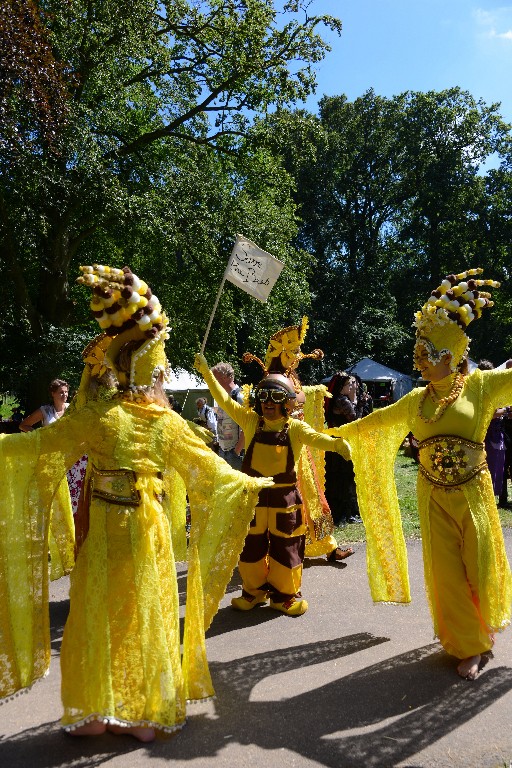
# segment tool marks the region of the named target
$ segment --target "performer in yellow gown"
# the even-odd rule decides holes
[[[480,317],[483,308],[491,305],[490,294],[479,290],[483,285],[499,286],[495,281],[476,279],[481,269],[447,277],[416,315],[415,365],[429,383],[425,389],[414,390],[394,404],[353,423],[329,431],[345,438],[349,443],[354,464],[361,514],[366,527],[368,572],[373,598],[378,601],[406,602],[410,600],[405,542],[402,531],[394,478],[394,463],[397,451],[407,433],[411,430],[419,442],[418,508],[421,526],[426,586],[435,632],[446,651],[459,659],[458,672],[464,678],[475,679],[481,664],[481,655],[492,648],[495,633],[510,624],[512,581],[483,444],[488,425],[496,409],[512,399],[512,371],[476,371],[468,376],[463,373],[469,345],[465,329],[471,320]]]
[[[297,473],[298,485],[303,501],[303,512],[306,524],[306,535],[305,558],[313,558],[325,555],[330,562],[337,562],[345,559],[354,553],[353,548],[340,548],[334,535],[334,524],[330,508],[325,495],[325,452],[305,445],[299,457]],[[302,352],[302,347],[308,328],[308,317],[303,317],[300,324],[283,328],[271,336],[267,350],[264,363],[269,372],[286,374],[292,379],[297,396],[296,404],[291,417],[305,421],[317,431],[324,431],[324,400],[328,390],[324,385],[303,386],[296,371],[302,359],[322,360],[325,354],[318,348],[307,354]],[[256,359],[249,355],[246,359]]]
[[[154,739],[156,730],[171,732],[183,726],[187,699],[201,699],[214,694],[205,654],[205,633],[216,611],[243,544],[260,489],[272,483],[265,478],[249,478],[231,469],[199,440],[158,394],[166,363],[164,348],[168,321],[147,285],[128,269],[116,270],[100,266],[84,268],[81,282],[94,288],[92,307],[101,326],[113,336],[107,348],[104,335],[98,341],[98,348],[106,347],[105,363],[115,374],[120,385],[111,398],[100,401],[86,398],[92,365],[86,367],[76,405],[57,423],[25,435],[1,436],[0,449],[0,697],[9,696],[47,674],[50,656],[48,609],[48,517],[53,495],[68,466],[85,453],[90,457],[85,502],[89,512],[88,532],[71,576],[70,609],[61,650],[63,726],[75,735],[93,735],[108,730],[129,733],[146,742]],[[188,490],[192,519],[188,555],[187,601],[182,659],[180,653],[179,603],[173,546],[173,482],[168,482],[169,470],[179,473]]]

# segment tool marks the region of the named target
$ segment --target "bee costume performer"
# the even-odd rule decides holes
[[[299,491],[302,498],[302,508],[306,525],[306,535],[305,558],[315,558],[325,554],[331,563],[343,560],[355,552],[352,548],[340,549],[334,534],[334,524],[330,508],[325,495],[325,454],[322,450],[304,446],[299,459],[297,476]],[[283,328],[271,336],[265,358],[265,365],[269,372],[288,374],[293,383],[296,394],[296,404],[291,414],[295,418],[304,421],[318,431],[324,431],[324,400],[327,394],[327,388],[323,385],[303,386],[296,370],[303,359],[323,360],[324,354],[322,350],[316,349],[309,353],[301,352],[308,328],[308,318],[304,316],[299,324]]]
[[[301,593],[301,584],[305,545],[306,523],[302,507],[302,500],[297,481],[298,462],[304,445],[320,451],[330,450],[337,451],[348,458],[348,449],[343,439],[336,439],[315,430],[307,424],[289,416],[295,407],[297,394],[292,379],[281,373],[270,373],[264,364],[249,352],[242,356],[245,362],[256,360],[263,368],[264,376],[254,390],[254,408],[246,407],[232,400],[212,374],[203,355],[196,355],[195,365],[218,403],[244,431],[246,448],[242,471],[253,477],[270,476],[274,479],[275,487],[260,492],[258,503],[240,558],[238,566],[243,583],[242,596],[232,599],[232,607],[245,612],[265,603],[270,599],[270,607],[291,616],[303,615],[309,606]]]
[[[69,465],[86,452],[89,457],[85,502],[88,513],[88,531],[71,576],[70,611],[64,632],[61,655],[63,726],[73,734],[93,735],[106,730],[131,733],[144,742],[154,739],[156,730],[170,733],[184,725],[187,699],[202,699],[214,693],[205,654],[205,632],[215,614],[241,550],[260,490],[271,481],[243,476],[217,457],[168,406],[158,391],[167,366],[164,347],[168,322],[158,300],[146,284],[127,268],[121,270],[97,265],[83,268],[79,282],[93,290],[91,308],[104,334],[87,348],[87,363],[76,402],[58,422],[31,433],[0,437],[0,696],[8,697],[47,674],[50,658],[48,603],[48,516],[54,494]],[[175,559],[184,555],[183,547],[176,544],[185,529],[171,480],[177,472],[188,490],[192,519],[188,555],[188,585],[183,650],[180,654],[179,603]],[[91,376],[108,366],[117,379],[117,387],[106,400],[87,397]]]

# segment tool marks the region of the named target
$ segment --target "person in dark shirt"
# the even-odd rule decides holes
[[[335,526],[360,521],[355,479],[352,462],[344,459],[338,454],[327,452],[326,457],[326,468],[325,495],[330,508]],[[332,398],[326,398],[325,414],[328,428],[337,427],[349,423],[370,413],[372,409],[372,401],[370,396],[365,392],[361,381],[355,376],[346,372],[338,372],[331,378],[328,388]]]

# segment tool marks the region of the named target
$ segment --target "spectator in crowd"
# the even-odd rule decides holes
[[[353,464],[350,460],[346,460],[340,455],[333,452],[326,454],[326,472],[325,495],[330,508],[335,525],[341,525],[351,522],[360,522],[356,487]],[[328,428],[338,427],[352,422],[370,413],[372,409],[372,401],[370,395],[362,389],[362,385],[354,375],[344,372],[338,372],[332,377],[327,389],[331,396],[325,398],[325,417]]]
[[[242,466],[244,443],[244,435],[242,429],[220,404],[217,408],[217,428],[218,454],[223,458],[234,468],[240,470]],[[211,372],[222,388],[226,391],[230,398],[239,404],[243,404],[243,397],[240,386],[235,383],[233,366],[226,362],[220,362],[212,367]]]
[[[194,420],[195,423],[208,429],[214,435],[214,443],[217,443],[217,418],[213,408],[208,405],[206,398],[200,397],[196,399],[197,416]]]
[[[68,407],[69,384],[61,379],[54,379],[49,386],[52,402],[41,406],[19,423],[19,430],[23,432],[29,432],[39,424],[46,426],[55,422],[63,416]],[[87,467],[87,456],[83,455],[68,469],[67,477],[73,514],[76,514],[82,487]]]
[[[502,489],[499,495],[499,507],[508,509],[511,505],[508,499],[508,479],[512,480],[512,407],[507,405],[503,419],[503,425],[505,448],[505,457]],[[512,363],[507,360],[506,368],[512,367]]]
[[[63,416],[68,406],[69,386],[67,382],[61,379],[54,379],[49,386],[49,391],[51,398],[51,403],[42,405],[21,421],[19,427],[20,431],[25,432],[30,431],[40,424],[45,426],[54,422]]]
[[[503,420],[503,424],[505,448],[505,456],[503,476],[502,489],[499,495],[499,501],[498,506],[501,508],[510,508],[511,504],[508,499],[508,481],[512,479],[512,408],[508,405]]]
[[[505,408],[500,407],[495,412],[487,430],[484,443],[487,456],[487,465],[491,476],[494,492],[496,496],[500,497],[502,493],[505,467],[505,456],[506,452],[505,433],[503,419],[507,412]],[[494,365],[491,361],[483,359],[478,362],[478,369],[485,371],[494,369]]]

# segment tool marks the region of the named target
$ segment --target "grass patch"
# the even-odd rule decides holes
[[[395,479],[399,501],[404,535],[408,539],[420,539],[420,532],[416,494],[416,483],[418,466],[413,459],[406,456],[400,450],[395,463]],[[351,523],[335,529],[335,535],[340,544],[367,540],[363,523]],[[512,527],[512,510],[506,509],[498,509],[502,527]],[[509,480],[509,499],[512,499],[511,484]]]

